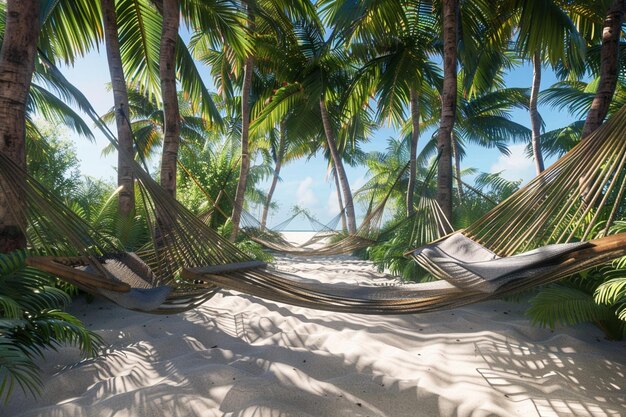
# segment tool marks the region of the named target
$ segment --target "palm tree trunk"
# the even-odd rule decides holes
[[[3,42],[0,52],[0,121],[0,152],[9,157],[21,167],[26,169],[25,144],[25,128],[26,106],[35,61],[37,42],[40,29],[39,14],[40,0],[8,0],[6,7],[6,23]],[[25,211],[21,197],[7,193],[0,193],[0,254],[26,247],[26,238],[23,232],[26,228]]]
[[[236,191],[232,215],[232,224],[233,226],[230,238],[232,242],[236,239],[239,229],[239,225],[244,202],[245,193],[250,164],[249,155],[249,137],[250,115],[250,92],[252,79],[252,75],[254,67],[254,60],[253,56],[249,56],[246,60],[244,68],[244,74],[241,99],[242,103],[242,122],[241,145],[241,164],[239,178]]]
[[[463,183],[461,179],[461,169],[460,165],[461,161],[460,155],[458,151],[458,146],[456,138],[453,136],[451,143],[454,163],[454,168],[457,185],[457,193],[460,200],[462,200],[464,196],[463,187]]]
[[[281,160],[277,161],[275,166],[274,173],[271,185],[267,195],[267,199],[264,205],[262,215],[261,221],[261,225],[262,229],[266,228],[267,219],[270,205],[271,205],[271,201],[278,181],[280,172],[282,165]]]
[[[339,181],[335,170],[333,170],[332,175],[335,183],[337,199],[338,199],[338,206],[340,211],[340,215],[342,226],[342,232],[347,232],[347,224],[343,201],[341,195],[341,189]]]
[[[168,193],[175,197],[176,193],[176,175],[180,130],[180,116],[176,86],[176,47],[179,24],[179,9],[178,0],[163,0],[163,22],[160,49],[160,69],[161,89],[163,102],[164,126],[163,150],[160,175],[161,185]]]
[[[624,0],[616,0],[611,6],[604,21],[604,26],[602,35],[600,79],[597,91],[586,119],[582,134],[582,138],[586,137],[601,125],[607,113],[616,87],[618,76],[618,59],[621,28],[624,17],[625,7]]]
[[[414,194],[416,178],[416,166],[417,150],[420,131],[419,130],[419,117],[420,113],[419,104],[419,95],[414,85],[410,90],[410,99],[412,127],[410,150],[409,175],[407,190],[406,202],[407,216],[411,216],[414,211]]]
[[[335,171],[342,189],[346,215],[348,232],[351,234],[355,234],[357,229],[354,206],[351,192],[341,157],[339,154],[336,144],[334,133],[330,123],[330,119],[323,97],[320,100],[320,108],[323,125],[328,145],[335,169]]]
[[[241,215],[243,208],[244,201],[250,164],[249,155],[249,138],[250,116],[250,93],[254,68],[254,57],[251,55],[245,59],[241,99],[242,117],[241,146],[241,165],[232,214],[231,218],[232,224],[232,228],[230,240],[234,242],[238,234]],[[242,2],[247,9],[248,25],[250,32],[254,32],[254,14],[251,5],[246,1]]]
[[[539,175],[544,169],[544,164],[540,142],[540,138],[541,118],[538,111],[537,104],[541,81],[541,58],[539,52],[535,52],[532,58],[533,70],[533,77],[529,107],[531,126],[531,142],[535,164],[536,174]]]
[[[130,127],[128,109],[129,109],[127,88],[121,59],[116,15],[115,0],[101,0],[105,37],[106,50],[116,112],[116,119],[117,137],[119,146],[118,155],[118,186],[122,187],[118,197],[118,212],[125,217],[133,215],[135,206],[134,179],[129,159],[134,157],[132,132]]]
[[[269,190],[267,195],[267,199],[264,205],[261,222],[262,229],[265,229],[266,227],[267,218],[272,199],[279,177],[281,169],[285,151],[285,142],[286,138],[285,125],[284,119],[280,124],[279,140],[276,158],[274,173],[272,183]]]
[[[457,22],[458,4],[457,0],[443,0],[443,32],[444,54],[443,60],[444,68],[444,74],[442,94],[442,106],[440,127],[438,135],[438,146],[440,154],[438,164],[437,187],[437,201],[448,220],[452,223],[452,164],[451,145],[452,135],[456,114],[457,88],[457,33],[458,27]]]

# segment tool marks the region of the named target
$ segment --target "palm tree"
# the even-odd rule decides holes
[[[437,180],[437,201],[446,217],[452,222],[452,133],[456,116],[457,88],[457,35],[458,27],[457,18],[459,5],[457,0],[443,0],[443,9],[442,13],[443,23],[443,66],[444,74],[442,92],[441,120],[437,138],[437,145],[439,153]]]
[[[132,86],[128,92],[129,104],[127,115],[135,141],[134,145],[139,156],[142,160],[146,160],[154,156],[163,142],[164,124],[164,114],[161,102],[157,102],[156,97],[149,97],[139,86]],[[178,92],[178,98],[180,113],[180,146],[185,147],[192,143],[204,143],[210,135],[216,134],[203,117],[199,115],[194,106],[184,93]],[[118,112],[114,108],[102,116],[102,120],[108,124],[116,120]],[[113,146],[108,146],[102,151],[106,154],[114,151]]]
[[[333,39],[325,40],[323,28],[315,23],[300,21],[296,23],[294,35],[298,42],[274,47],[274,52],[270,55],[274,56],[273,69],[277,79],[283,81],[283,85],[275,91],[270,100],[259,106],[255,113],[256,118],[252,125],[253,130],[259,129],[264,132],[277,125],[287,113],[293,112],[299,126],[298,130],[319,131],[320,125],[339,181],[347,216],[347,226],[350,233],[356,232],[356,222],[353,200],[348,180],[342,160],[337,134],[342,123],[349,114],[342,119],[341,107],[343,87],[350,84],[350,68],[346,67],[347,57],[344,49]],[[290,63],[284,66],[285,59]]]
[[[163,0],[163,18],[159,62],[159,66],[164,118],[164,130],[163,149],[160,174],[161,186],[174,197],[176,193],[176,170],[179,144],[180,126],[180,115],[176,83],[176,51],[180,14],[178,0]]]
[[[254,54],[250,53],[244,59],[243,76],[241,92],[241,116],[242,120],[241,137],[241,156],[239,176],[231,220],[233,225],[230,240],[235,241],[237,237],[246,189],[248,174],[250,166],[249,143],[251,96],[252,79],[255,66]],[[242,5],[246,8],[247,16],[248,30],[253,33],[255,29],[255,23],[253,7],[252,3],[244,0]]]
[[[294,133],[288,129],[288,117],[281,121],[277,129],[273,129],[268,136],[268,144],[270,153],[274,166],[271,185],[267,193],[266,199],[263,205],[263,209],[261,219],[261,226],[266,228],[267,219],[272,201],[273,195],[277,185],[282,167],[288,163],[313,152],[310,145],[316,142],[304,134]]]
[[[118,184],[121,188],[118,197],[118,209],[120,214],[125,217],[131,217],[134,213],[135,204],[134,197],[134,179],[131,167],[127,161],[127,157],[134,155],[132,134],[128,117],[128,109],[129,109],[127,88],[120,51],[119,38],[117,24],[117,18],[114,0],[101,0],[107,57],[114,99],[114,109],[116,109],[116,118],[117,138],[119,147],[117,172]]]
[[[350,33],[356,33],[361,42],[354,45],[357,54],[361,48],[366,52],[365,63],[356,76],[352,91],[362,95],[354,105],[362,107],[373,94],[376,98],[378,105],[377,117],[379,122],[387,120],[398,126],[404,125],[407,119],[405,112],[408,107],[411,133],[408,139],[410,144],[409,175],[406,196],[406,211],[409,216],[414,212],[413,199],[416,177],[416,161],[420,127],[420,116],[428,114],[431,108],[426,108],[435,94],[435,88],[441,88],[441,74],[436,65],[429,60],[429,55],[438,52],[439,39],[437,35],[437,25],[431,9],[419,3],[399,7],[399,15],[392,31],[381,33],[378,29],[379,25],[368,13],[349,27]],[[373,43],[373,48],[365,47]]]
[[[616,87],[618,76],[618,61],[620,42],[620,37],[625,10],[626,6],[624,0],[615,0],[608,10],[604,22],[602,33],[601,60],[600,67],[600,78],[598,88],[584,125],[582,134],[582,138],[586,137],[601,125],[609,110],[609,106]]]
[[[589,37],[598,28],[593,27],[593,18],[595,14],[594,5],[586,2],[578,2],[570,3],[553,0],[543,0],[523,1],[513,0],[511,4],[511,18],[516,21],[517,31],[510,34],[516,37],[517,50],[521,56],[530,58],[533,68],[533,77],[529,107],[532,135],[531,142],[537,175],[544,170],[544,166],[540,140],[542,120],[537,109],[537,105],[540,88],[542,66],[545,61],[553,66],[562,65],[571,73],[582,73],[586,45],[585,36]],[[579,27],[586,29],[588,33],[581,33],[574,22],[578,22]]]
[[[212,73],[222,97],[230,102],[236,85],[240,89],[241,145],[241,162],[238,183],[232,215],[232,229],[231,240],[236,240],[243,206],[248,174],[250,168],[252,140],[250,128],[251,110],[257,100],[267,97],[267,92],[277,87],[273,76],[265,66],[258,64],[259,54],[258,49],[259,43],[276,42],[280,39],[289,38],[293,32],[292,22],[297,19],[308,19],[315,18],[315,10],[310,2],[301,0],[278,1],[274,0],[242,0],[241,5],[245,12],[243,19],[250,47],[246,49],[235,48],[225,39],[221,42],[209,42],[202,36],[192,39],[192,48],[197,59],[207,62],[212,66]]]
[[[3,122],[0,127],[0,134],[3,139],[0,143],[0,152],[8,156],[20,166],[25,168],[25,149],[26,105],[35,62],[37,44],[40,27],[39,14],[40,0],[8,0],[7,7],[5,33],[0,54],[0,117]],[[3,192],[0,196],[0,252],[4,253],[25,247],[26,239],[22,231],[25,230],[24,219],[16,213],[21,213],[19,201],[20,196],[10,196]]]
[[[571,149],[580,141],[586,118],[596,97],[596,88],[600,81],[600,77],[596,76],[588,82],[576,80],[558,82],[542,92],[541,103],[548,105],[560,111],[565,111],[576,119],[570,124],[544,133],[541,138],[543,150],[546,155],[559,157]],[[615,91],[606,113],[610,116],[626,104],[626,81],[621,75],[617,81]],[[599,61],[596,66],[592,63],[592,68],[599,68]]]

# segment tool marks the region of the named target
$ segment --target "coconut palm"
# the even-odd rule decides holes
[[[5,33],[0,54],[0,116],[3,121],[0,132],[3,138],[0,145],[0,152],[10,156],[20,167],[25,167],[25,152],[26,104],[35,62],[37,44],[40,26],[39,8],[40,4],[39,0],[32,0],[24,1],[12,0],[7,2],[7,7]],[[12,210],[11,207],[19,207],[19,196],[0,195],[0,253],[8,252],[25,247],[26,242],[25,237],[21,231],[25,229],[24,219],[16,215],[20,210]],[[14,58],[19,55],[19,59]]]
[[[159,68],[164,119],[164,135],[160,174],[161,186],[174,197],[176,193],[176,167],[178,155],[180,128],[180,115],[176,83],[176,68],[175,61],[179,24],[179,0],[164,0],[162,11],[163,16],[159,60]]]
[[[133,215],[135,203],[134,198],[134,177],[130,166],[123,154],[134,155],[132,134],[128,120],[128,99],[127,86],[121,57],[116,13],[114,0],[101,0],[101,5],[103,17],[103,24],[108,63],[114,100],[114,107],[116,111],[116,120],[117,138],[120,149],[117,168],[118,184],[121,189],[118,196],[118,208],[121,215],[129,217]]]
[[[599,84],[592,104],[584,124],[582,135],[583,138],[587,136],[600,126],[609,111],[609,107],[616,87],[619,73],[618,68],[618,62],[620,43],[620,38],[626,5],[623,0],[615,0],[608,9],[603,25],[602,33]]]
[[[457,116],[452,134],[452,140],[454,176],[457,180],[457,192],[462,198],[464,186],[461,181],[461,161],[466,154],[467,145],[472,144],[487,148],[495,148],[505,155],[509,154],[508,145],[513,142],[527,143],[531,136],[530,129],[512,120],[511,110],[515,108],[528,109],[528,89],[520,88],[505,88],[497,83],[500,88],[477,95],[467,96],[459,95],[457,111]],[[438,133],[436,131],[421,153],[417,161],[432,158],[438,154],[436,138]],[[434,128],[439,118],[436,112],[432,118],[423,124],[423,128]],[[459,75],[458,87],[462,88],[465,71],[461,71]]]
[[[543,151],[546,155],[558,157],[564,154],[580,141],[585,123],[591,110],[593,103],[596,99],[598,86],[601,78],[597,77],[588,82],[582,81],[564,81],[558,82],[542,92],[540,103],[548,105],[561,111],[565,111],[574,117],[575,121],[566,126],[560,127],[544,133],[541,138]],[[611,115],[626,104],[626,80],[619,76],[606,115]]]
[[[548,62],[553,68],[559,64],[565,67],[570,73],[582,73],[586,48],[586,44],[592,41],[593,34],[600,29],[593,24],[597,16],[597,2],[563,2],[555,0],[520,1],[512,0],[510,7],[511,13],[510,17],[515,21],[516,32],[510,32],[515,38],[517,52],[522,56],[531,60],[533,69],[533,77],[529,107],[532,135],[531,143],[537,174],[544,170],[544,165],[540,142],[541,128],[542,122],[537,107],[540,88],[542,65]]]
[[[413,199],[416,176],[416,159],[420,128],[420,116],[429,114],[432,97],[436,95],[435,88],[441,87],[441,75],[439,69],[430,59],[430,55],[438,52],[439,40],[437,33],[437,23],[432,11],[432,7],[428,8],[425,4],[419,2],[400,7],[396,26],[392,24],[392,29],[381,34],[378,30],[379,25],[365,15],[349,27],[344,36],[355,35],[360,42],[353,45],[353,53],[365,52],[363,67],[357,73],[352,88],[352,92],[362,96],[354,104],[361,107],[373,94],[378,104],[377,118],[380,123],[387,121],[399,127],[406,123],[408,108],[411,134],[409,138],[410,147],[409,178],[406,195],[406,209],[409,216],[414,212]]]
[[[266,228],[267,219],[272,201],[273,195],[280,177],[281,168],[289,163],[312,153],[311,144],[316,142],[309,139],[306,134],[293,133],[287,128],[288,124],[288,117],[279,124],[278,129],[273,129],[267,136],[267,142],[271,159],[274,164],[272,177],[272,181],[268,190],[264,204],[261,219],[261,226]]]
[[[324,28],[314,23],[301,21],[296,24],[294,34],[297,42],[275,48],[273,55],[276,78],[283,81],[283,85],[277,89],[269,101],[260,106],[252,126],[255,129],[266,130],[277,124],[288,112],[294,112],[300,128],[315,132],[322,127],[326,144],[330,153],[340,185],[347,215],[348,231],[354,234],[356,227],[353,199],[343,164],[337,134],[344,119],[340,113],[343,87],[350,84],[350,75],[351,69],[346,66],[347,58],[345,50],[332,39],[325,39]],[[286,58],[291,65],[283,65]]]

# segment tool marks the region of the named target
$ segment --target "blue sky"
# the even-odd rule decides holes
[[[326,223],[338,213],[338,207],[334,183],[327,175],[327,163],[321,156],[310,159],[297,161],[284,167],[281,174],[282,180],[277,187],[274,200],[279,204],[279,209],[271,214],[268,223],[271,227],[289,217],[291,208],[296,205],[309,209],[321,222]],[[99,52],[94,52],[76,62],[74,67],[62,69],[67,78],[79,88],[91,102],[99,115],[107,112],[113,105],[112,93],[106,90],[105,85],[110,81],[104,48]],[[469,148],[467,157],[462,162],[462,168],[474,167],[483,172],[502,172],[506,178],[528,180],[534,176],[533,161],[526,157],[524,150],[525,145],[510,145],[511,155],[507,157],[494,150],[488,150],[480,148]],[[77,146],[78,157],[81,162],[82,174],[114,181],[115,175],[116,155],[102,157],[101,152],[108,142],[94,129],[97,139],[93,144],[83,138],[71,136]],[[545,107],[540,107],[540,112],[546,124],[546,131],[568,124],[573,120],[571,116]],[[531,84],[532,74],[530,66],[526,65],[517,69],[506,77],[508,87],[527,87]],[[387,146],[387,139],[394,134],[393,129],[381,128],[363,147],[364,151],[384,151]],[[352,189],[356,190],[366,181],[367,173],[364,167],[346,167]],[[529,127],[529,114],[525,111],[517,110],[513,112],[514,120]],[[556,81],[554,74],[545,69],[542,79],[542,88],[546,88]],[[290,225],[290,229],[309,229],[308,220],[296,219]],[[433,132],[424,132],[421,142],[423,144]],[[260,209],[251,211],[260,219]],[[260,186],[269,189],[269,180]]]

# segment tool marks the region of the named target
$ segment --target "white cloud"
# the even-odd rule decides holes
[[[502,172],[503,177],[510,180],[517,180],[521,179],[526,182],[534,176],[534,167],[533,160],[526,155],[526,145],[519,144],[509,146],[511,153],[509,156],[500,155],[495,163],[491,166],[490,171],[492,173]]]
[[[309,208],[317,203],[318,201],[316,196],[312,189],[314,181],[312,177],[308,176],[305,179],[299,182],[296,192],[296,201],[298,205],[304,208]]]
[[[328,195],[327,203],[326,206],[326,210],[328,214],[333,215],[333,216],[338,214],[340,210],[336,192],[334,188],[333,188]]]

